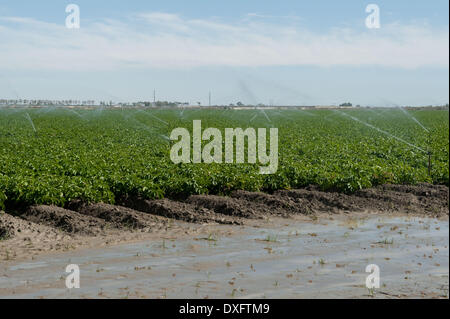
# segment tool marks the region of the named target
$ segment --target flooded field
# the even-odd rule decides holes
[[[310,221],[275,218],[258,226],[212,225],[205,228],[195,236],[188,238],[167,237],[95,249],[84,249],[68,252],[40,255],[32,260],[22,261],[2,261],[0,265],[0,298],[7,298],[353,298],[448,298],[449,250],[449,228],[448,217],[437,219],[405,216],[387,217],[381,215],[369,217],[339,215]],[[80,289],[67,289],[65,285],[67,264],[77,264],[80,269]],[[380,288],[370,291],[366,287],[366,267],[370,264],[377,264],[380,270]]]

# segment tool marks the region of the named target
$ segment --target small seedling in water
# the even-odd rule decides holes
[[[391,245],[395,242],[394,241],[393,239],[388,240],[387,238],[382,241],[376,242],[379,244]]]
[[[321,258],[321,260],[320,258],[318,262],[320,265],[324,265],[325,264],[325,260]]]
[[[209,241],[217,241],[213,236],[213,235],[214,234],[210,233],[207,239]]]
[[[209,241],[211,242],[215,242],[218,240],[214,237],[216,236],[212,233],[211,233],[207,236],[209,237],[204,237],[198,239]]]
[[[271,242],[277,242],[277,237],[275,236],[267,235],[267,236],[264,240],[264,241]]]

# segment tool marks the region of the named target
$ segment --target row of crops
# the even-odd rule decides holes
[[[325,190],[348,192],[385,183],[413,184],[423,182],[449,185],[449,113],[445,110],[357,109],[351,110],[207,110],[193,109],[189,110],[85,109],[60,109],[56,108],[26,109],[0,108],[0,207],[5,209],[34,203],[64,205],[70,200],[81,199],[85,201],[114,203],[126,196],[139,196],[150,199],[169,196],[206,193],[211,194],[226,194],[233,190],[269,191],[287,188],[297,188],[313,184]],[[222,130],[226,127],[277,127],[279,132],[279,169],[274,175],[258,175],[258,164],[173,164],[170,159],[170,132],[177,127],[192,129],[192,120],[202,120],[202,128],[213,127]],[[431,171],[428,164],[428,151],[431,155]]]

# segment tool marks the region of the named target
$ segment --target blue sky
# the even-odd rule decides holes
[[[448,1],[282,1],[236,1],[197,0],[183,1],[33,1],[0,1],[0,98],[98,99],[119,101],[151,100],[155,88],[159,99],[207,103],[208,91],[212,90],[213,104],[227,104],[235,102],[297,105],[334,104],[346,101],[364,105],[423,105],[448,103],[449,70],[448,65]],[[77,29],[65,29],[65,6],[75,2],[80,8],[81,28]],[[381,29],[366,29],[366,7],[370,2],[379,5]]]

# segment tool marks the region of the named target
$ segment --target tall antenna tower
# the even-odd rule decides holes
[[[153,102],[155,105],[156,101],[156,91],[154,88],[153,95]]]
[[[209,91],[209,106],[211,106],[211,91]]]

